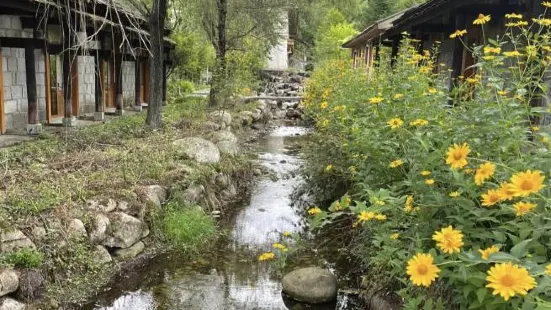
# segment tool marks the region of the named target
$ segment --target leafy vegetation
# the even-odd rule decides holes
[[[3,254],[0,260],[4,264],[10,265],[19,268],[36,268],[40,267],[44,259],[44,255],[36,250],[29,248],[24,248],[17,251],[11,253]]]
[[[312,207],[308,212],[315,230],[339,223],[355,233],[352,248],[363,263],[371,292],[393,290],[403,299],[405,309],[544,309],[550,307],[551,263],[551,214],[549,208],[551,193],[549,180],[551,168],[549,130],[532,123],[545,111],[530,104],[545,90],[543,75],[551,57],[549,47],[550,33],[543,20],[536,19],[533,26],[525,26],[521,23],[509,24],[506,34],[498,38],[484,38],[482,45],[469,49],[478,61],[474,75],[461,77],[452,93],[448,90],[446,65],[437,63],[438,46],[421,52],[413,41],[405,37],[395,64],[391,66],[390,51],[382,47],[380,62],[368,75],[364,70],[352,70],[348,62],[336,60],[320,64],[309,83],[306,104],[309,115],[315,120],[317,131],[306,151],[308,159],[306,170],[310,191],[323,206],[328,201],[329,208]],[[484,27],[490,16],[480,16],[475,24]],[[452,36],[460,41],[462,35],[459,31]]]

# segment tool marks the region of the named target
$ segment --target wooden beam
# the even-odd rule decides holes
[[[4,107],[3,86],[3,71],[2,46],[2,42],[0,39],[0,134],[4,134],[6,132],[6,128],[5,111]]]
[[[27,45],[25,48],[25,58],[26,76],[27,98],[28,102],[28,106],[27,117],[28,115],[27,123],[31,125],[38,124],[37,90],[36,79],[36,66],[35,59],[34,46],[31,41],[26,41]]]
[[[136,110],[141,110],[142,103],[141,98],[141,63],[140,58],[137,58],[135,62],[135,104]]]
[[[103,58],[100,52],[96,50],[94,57],[95,63],[94,68],[95,68],[94,72],[95,84],[95,112],[104,112],[103,93],[103,65],[102,67]]]
[[[116,113],[122,113],[124,106],[123,97],[122,70],[123,54],[119,52],[118,44],[116,44],[116,47],[114,63],[114,71],[115,93],[115,103]]]
[[[30,38],[8,37],[0,37],[0,39],[2,42],[2,46],[6,47],[19,48],[25,48],[31,44],[34,48],[43,48],[47,42],[43,39]]]
[[[51,124],[52,116],[52,108],[51,87],[51,75],[50,60],[50,56],[47,49],[46,49],[42,52],[44,53],[45,63],[45,88],[46,94],[46,120],[48,124]]]
[[[72,111],[72,116],[76,116],[75,117],[79,115],[79,89],[78,66],[78,56],[79,55],[75,54],[72,59],[71,70],[72,102],[71,101]]]
[[[21,10],[34,13],[42,13],[43,9],[41,9],[34,3],[30,1],[10,0],[2,0],[2,4],[1,2],[0,7],[2,10],[2,12],[5,8],[9,8]]]
[[[72,93],[73,89],[72,85],[73,81],[71,73],[72,58],[74,54],[70,48],[67,48],[63,56],[63,80],[64,102],[64,118],[68,120],[72,118],[72,99],[73,95]],[[65,44],[64,45],[68,47],[71,46],[72,41],[70,31],[67,29],[64,33]]]

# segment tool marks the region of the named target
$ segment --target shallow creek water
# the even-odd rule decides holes
[[[282,297],[280,279],[272,276],[271,265],[256,259],[261,252],[270,250],[272,243],[280,240],[282,231],[301,232],[303,220],[292,206],[290,195],[300,182],[300,177],[294,175],[301,164],[301,160],[292,149],[292,145],[306,133],[306,128],[285,126],[275,129],[272,133],[263,138],[256,148],[260,163],[277,174],[279,180],[275,181],[267,177],[259,177],[256,181],[249,201],[228,224],[228,235],[220,245],[219,250],[208,257],[194,261],[185,261],[175,256],[163,256],[157,258],[144,269],[130,273],[111,289],[83,308],[87,310],[143,310],[166,309],[229,310],[254,310],[305,309],[324,310],[335,309],[344,310],[361,309],[354,306],[347,296],[339,296],[338,304],[319,306],[301,305]]]

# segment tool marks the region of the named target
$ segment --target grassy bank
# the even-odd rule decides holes
[[[223,156],[218,164],[200,165],[179,155],[171,144],[175,140],[191,136],[205,136],[212,131],[203,125],[209,112],[203,99],[175,99],[163,110],[165,127],[159,131],[151,131],[144,124],[145,113],[119,118],[105,124],[70,130],[58,135],[46,135],[35,141],[28,142],[0,151],[1,189],[0,227],[5,230],[18,229],[31,238],[37,246],[36,250],[0,255],[0,265],[6,267],[31,268],[40,272],[45,278],[47,290],[44,305],[54,308],[60,304],[78,302],[96,288],[107,283],[119,264],[99,264],[92,260],[94,248],[87,238],[75,237],[67,224],[73,219],[80,219],[88,228],[92,219],[85,206],[88,199],[124,201],[128,203],[128,213],[148,224],[152,234],[145,239],[147,253],[175,246],[191,255],[209,240],[217,236],[216,224],[208,214],[214,210],[221,210],[224,215],[229,198],[220,196],[221,188],[213,180],[217,174],[227,175],[237,189],[237,194],[246,189],[250,178],[251,164],[248,155]],[[160,210],[145,204],[141,187],[155,184],[168,188],[170,194],[167,207]],[[190,205],[181,199],[189,185],[203,185],[205,198],[197,202],[202,208]],[[37,227],[44,227],[47,233],[39,238],[35,235]]]

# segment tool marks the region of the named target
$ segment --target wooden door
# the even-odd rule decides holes
[[[114,79],[113,60],[111,59],[107,61],[103,61],[102,65],[103,67],[102,73],[103,75],[102,82],[103,80],[103,96],[105,107],[110,108],[115,108],[114,91]]]
[[[147,101],[146,92],[146,80],[147,76],[145,71],[147,66],[146,62],[142,60],[142,61],[139,62],[140,69],[139,74],[140,72],[140,103],[142,104],[146,102]]]
[[[49,55],[48,59],[49,77],[49,104],[50,114],[52,118],[60,117],[64,117],[64,101],[63,80],[63,76],[62,61],[60,55]]]

